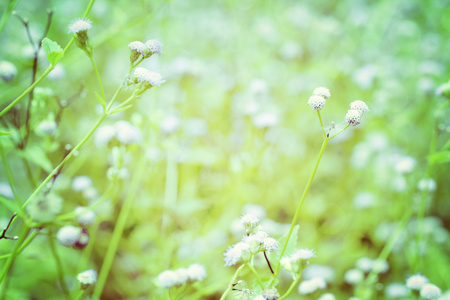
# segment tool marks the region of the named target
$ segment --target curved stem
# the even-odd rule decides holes
[[[324,139],[322,146],[320,150],[319,155],[316,162],[313,170],[306,185],[297,208],[293,219],[291,225],[289,232],[285,241],[281,252],[279,257],[275,271],[274,276],[277,276],[280,267],[280,263],[279,261],[285,252],[291,235],[294,228],[297,222],[299,215],[301,207],[305,199],[307,193],[311,185],[312,181],[314,177],[323,154],[329,139]]]
[[[98,71],[98,69],[93,58],[93,56],[92,54],[88,55],[88,56],[94,69],[99,85],[101,92],[102,97],[105,102],[105,95],[103,86],[100,75]]]
[[[263,291],[265,288],[263,284],[259,275],[251,263],[247,265],[252,272],[255,276],[257,279],[258,283],[262,289]]]
[[[283,295],[279,298],[277,299],[280,300],[285,299],[292,291],[298,283],[298,280],[299,282],[301,276],[299,274],[297,277],[292,283],[289,288],[284,295]]]
[[[11,268],[12,265],[15,259],[19,253],[19,249],[22,245],[27,236],[30,231],[30,227],[26,227],[26,228],[22,233],[16,243],[12,251],[10,256],[9,256],[7,261],[3,268],[2,272],[0,275],[0,284],[2,283]]]
[[[225,300],[228,294],[232,289],[233,287],[233,282],[234,284],[239,274],[246,265],[247,264],[242,264],[236,271],[235,273],[230,281],[228,288],[225,291],[221,297],[220,300]]]

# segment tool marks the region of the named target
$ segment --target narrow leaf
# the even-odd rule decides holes
[[[0,130],[0,136],[9,135],[13,134],[13,132],[1,132]]]
[[[434,163],[435,164],[441,164],[450,162],[450,151],[441,151],[439,152],[434,154],[430,156],[429,157],[430,162]]]
[[[130,108],[131,107],[133,106],[131,105],[127,105],[129,106],[126,106],[120,109],[113,110],[110,114],[115,114],[126,110]]]

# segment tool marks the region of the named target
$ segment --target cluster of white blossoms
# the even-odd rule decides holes
[[[261,294],[253,298],[253,300],[277,300],[280,296],[277,289],[275,288],[266,288],[268,289],[264,289]]]
[[[293,275],[298,273],[305,268],[305,266],[309,263],[309,259],[316,256],[315,253],[316,252],[312,249],[304,248],[305,249],[300,249],[293,252],[290,256],[286,257],[282,257],[280,260],[280,264],[288,271],[292,273]]]
[[[427,277],[424,276],[419,274],[417,274],[410,276],[406,281],[406,286],[410,289],[417,292],[420,292],[420,296],[424,299],[436,299],[440,297],[441,295],[441,290],[436,285],[429,283]]]
[[[364,102],[360,100],[354,100],[350,105],[350,109],[347,113],[345,117],[345,121],[350,125],[355,126],[361,123],[361,118],[365,113],[369,111],[369,109],[365,102]]]
[[[130,59],[132,63],[138,59],[138,58],[142,56],[142,59],[148,58],[154,54],[156,54],[160,56],[163,52],[162,48],[163,44],[158,40],[152,39],[153,40],[149,40],[144,43],[139,41],[135,41],[131,42],[128,46],[131,51]]]
[[[244,214],[241,219],[241,224],[246,228],[246,234],[241,241],[229,247],[224,255],[225,266],[231,266],[242,261],[244,263],[249,261],[253,255],[259,252],[273,252],[277,251],[279,243],[276,239],[272,238],[265,232],[264,232],[259,224],[259,219],[255,216],[251,214]]]
[[[308,103],[312,109],[317,111],[321,110],[324,106],[326,101],[331,95],[329,89],[324,87],[317,87],[313,92],[312,96],[309,98]]]
[[[85,271],[78,274],[77,277],[78,281],[81,283],[82,287],[82,289],[86,289],[89,286],[96,284],[97,280],[97,273],[95,270],[91,269],[86,271]]]
[[[34,220],[43,222],[50,221],[58,214],[61,212],[62,208],[63,202],[62,198],[57,195],[53,193],[47,194],[42,194],[31,200],[29,204],[26,208],[28,213]]]
[[[175,286],[180,286],[186,283],[192,283],[196,281],[203,281],[207,274],[204,266],[197,263],[191,265],[187,268],[181,268],[174,270],[168,270],[164,271],[158,275],[157,280],[158,284],[162,287],[169,289]]]
[[[162,75],[156,72],[148,70],[142,67],[140,67],[135,69],[132,79],[135,84],[139,83],[143,84],[147,88],[155,86],[159,86],[166,81],[162,79]]]
[[[88,54],[88,56],[92,56],[92,46],[90,45],[89,38],[87,34],[87,31],[92,28],[92,21],[86,18],[76,18],[69,26],[69,33],[74,33],[75,35],[75,42],[77,46]]]

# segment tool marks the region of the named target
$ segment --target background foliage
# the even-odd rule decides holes
[[[123,147],[129,155],[129,177],[115,182],[109,201],[97,209],[97,224],[89,228],[94,250],[87,266],[100,269],[122,203],[134,182],[138,187],[131,213],[103,293],[104,299],[161,299],[168,293],[156,284],[155,277],[164,270],[187,266],[195,261],[205,265],[209,276],[192,290],[207,299],[219,299],[235,269],[223,266],[222,252],[241,238],[236,222],[243,211],[261,211],[271,235],[278,238],[286,232],[321,145],[321,130],[315,114],[306,103],[314,87],[327,86],[332,96],[323,111],[325,125],[342,123],[350,102],[357,99],[365,100],[371,110],[361,126],[347,130],[328,146],[300,215],[299,247],[315,248],[317,256],[312,263],[331,266],[336,274],[326,289],[341,300],[353,295],[353,288],[344,282],[344,274],[361,257],[376,258],[407,209],[412,208],[414,212],[388,260],[390,270],[381,275],[377,299],[384,298],[384,286],[401,281],[418,270],[444,291],[450,288],[449,228],[450,224],[448,150],[429,157],[433,133],[437,125],[437,152],[448,141],[450,128],[448,108],[437,115],[436,108],[446,100],[435,95],[436,87],[448,81],[450,12],[445,1],[221,1],[96,1],[89,16],[94,25],[89,33],[107,97],[121,84],[129,66],[129,42],[156,38],[164,43],[164,54],[145,62],[146,66],[163,74],[167,83],[144,94],[131,109],[108,118],[104,123],[112,125],[123,119],[137,127],[142,137],[141,143],[126,145],[117,140],[101,146],[101,136],[95,135],[63,169],[52,189],[64,199],[63,212],[71,212],[76,206],[89,204],[89,197],[71,188],[74,177],[85,175],[93,179],[94,197],[100,198],[111,183],[106,174],[112,163],[108,158],[114,146]],[[34,189],[63,158],[67,144],[75,145],[95,123],[100,107],[94,94],[99,88],[89,59],[73,45],[59,63],[65,74],[53,73],[35,89],[31,112],[29,141],[24,150],[17,146],[24,131],[27,97],[1,118],[1,126],[16,134],[0,138],[21,199],[26,199]],[[7,299],[58,299],[60,295],[55,267],[45,235],[39,235],[19,257],[12,272]],[[30,85],[32,60],[28,38],[23,25],[17,17],[10,16],[1,35],[0,59],[12,62],[19,72],[11,82],[0,82],[0,106],[4,107]],[[14,9],[19,16],[29,19],[31,33],[35,40],[41,37],[47,21],[46,7],[55,11],[47,37],[64,46],[72,36],[66,32],[70,21],[82,15],[88,1],[37,1],[21,0]],[[430,160],[434,165],[431,175],[438,187],[427,199],[422,251],[418,264],[414,265],[416,218],[420,195],[416,184],[425,177]],[[73,282],[84,252],[58,246],[68,282]],[[41,121],[53,117],[58,125],[54,135],[41,135],[37,129]],[[395,167],[405,157],[412,157],[416,165],[410,173],[403,174]],[[180,128],[173,133],[167,133],[166,115],[180,119]],[[372,201],[366,208],[354,197],[363,192],[369,192]],[[14,241],[0,240],[0,254],[9,253]],[[3,206],[0,211],[1,223],[7,225],[12,213]],[[43,52],[39,57],[38,75],[49,65]],[[21,223],[16,222],[8,234],[18,236]],[[8,184],[3,164],[0,168],[0,182]],[[284,291],[290,283],[287,276],[278,287]],[[142,177],[137,177],[137,167],[146,164]],[[31,167],[28,176],[24,161]],[[261,273],[269,272],[262,264]],[[291,297],[299,300],[296,290]],[[7,3],[0,4],[2,12]]]

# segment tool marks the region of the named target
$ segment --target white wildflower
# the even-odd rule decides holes
[[[360,114],[361,116],[365,114],[365,113],[369,111],[369,109],[365,102],[360,100],[354,100],[350,105],[350,109],[353,110],[357,110]]]
[[[427,299],[436,299],[441,296],[441,291],[436,285],[428,283],[425,283],[420,290],[420,294],[422,298]]]
[[[324,97],[316,95],[312,95],[308,100],[308,104],[311,108],[312,109],[318,111],[322,109],[324,107],[326,100]]]
[[[90,177],[86,176],[82,175],[84,176],[78,176],[74,178],[72,184],[72,188],[74,191],[81,192],[86,189],[92,186],[92,179],[91,181]]]
[[[313,90],[313,96],[318,96],[323,97],[326,101],[329,97],[330,99],[331,94],[328,88],[324,87],[319,87]]]
[[[347,114],[345,116],[345,121],[349,124],[353,126],[360,124],[361,120],[361,115],[359,111],[351,109],[352,110],[348,110]]]
[[[136,41],[129,43],[128,46],[131,51],[136,53],[137,54],[144,54],[145,48],[146,50],[146,45],[143,43],[139,41]]]
[[[418,274],[416,274],[409,277],[406,282],[406,286],[411,289],[418,290],[420,290],[424,284],[425,284],[429,281],[428,280],[425,276]]]
[[[194,281],[203,281],[204,279],[207,275],[206,270],[204,266],[197,263],[191,265],[187,268],[187,272],[189,280],[189,281],[193,282]]]
[[[97,273],[95,270],[91,269],[86,271],[85,271],[78,274],[77,277],[78,281],[83,285],[85,286],[94,285],[97,281]]]
[[[74,211],[74,212],[77,216],[76,218],[78,222],[82,225],[91,225],[94,223],[96,214],[95,213],[94,211],[86,207],[84,207],[78,206]]]
[[[344,280],[348,283],[354,285],[355,285],[361,282],[364,278],[364,274],[361,270],[357,269],[349,269],[344,275]]]
[[[148,57],[154,54],[158,54],[160,57],[163,51],[162,48],[163,44],[158,40],[153,39],[151,40],[146,41],[145,46],[145,53],[146,57]]]
[[[92,26],[92,21],[86,18],[82,19],[80,18],[78,18],[74,20],[70,26],[69,24],[69,33],[71,32],[76,34],[82,31],[86,31],[90,29]]]

